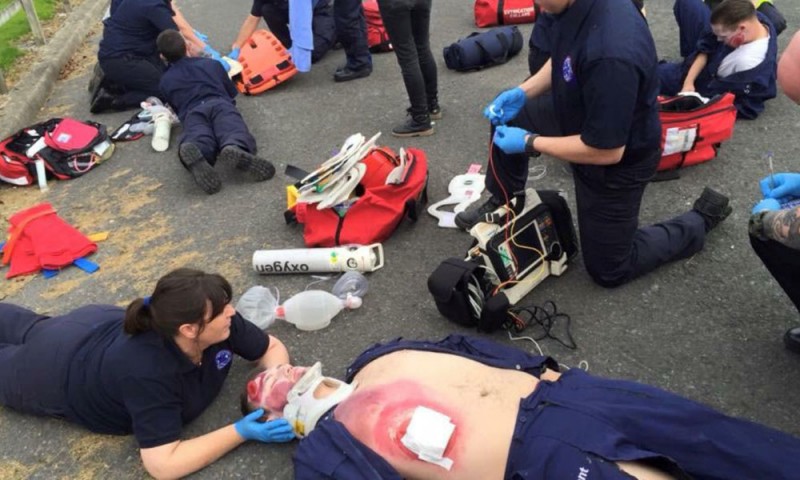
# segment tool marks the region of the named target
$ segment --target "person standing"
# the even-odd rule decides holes
[[[345,50],[346,58],[346,64],[335,71],[333,79],[337,82],[343,82],[366,77],[372,73],[372,58],[367,44],[366,23],[361,0],[336,0],[333,7],[337,38]]]
[[[408,110],[409,120],[393,128],[392,135],[399,137],[427,136],[434,133],[431,120],[441,118],[441,109],[438,102],[437,67],[430,46],[430,20],[432,0],[377,0],[383,22],[396,55],[410,103]]]
[[[516,197],[523,202],[529,155],[547,154],[572,163],[580,238],[586,270],[595,282],[604,287],[619,286],[670,261],[690,256],[702,249],[706,234],[732,213],[728,198],[707,187],[695,202],[693,209],[671,220],[638,229],[638,216],[645,187],[654,175],[661,156],[660,142],[661,132],[657,101],[658,83],[655,45],[643,15],[632,3],[612,0],[540,0],[539,5],[545,12],[555,15],[551,38],[551,57],[537,73],[517,87],[500,93],[483,113],[492,123],[493,141],[486,185],[492,196],[485,204],[456,215],[456,224],[463,229],[469,229],[480,221],[492,220],[491,212]]]

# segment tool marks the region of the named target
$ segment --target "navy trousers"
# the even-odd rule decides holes
[[[336,41],[336,29],[333,14],[333,9],[328,0],[320,0],[313,10],[312,25],[314,48],[311,55],[312,64],[318,61],[332,48]],[[263,3],[262,15],[270,30],[288,50],[292,44],[289,26],[289,13],[288,2],[281,5]]]
[[[204,157],[212,166],[216,163],[216,157],[222,148],[229,145],[234,145],[250,153],[257,154],[256,142],[235,105],[229,101],[221,98],[206,101],[190,110],[183,120],[183,132],[179,143],[192,143],[198,146]]]
[[[161,93],[158,85],[166,67],[159,57],[140,57],[127,55],[119,58],[100,59],[99,63],[104,73],[104,87],[116,96],[115,107],[119,109],[125,109],[140,108],[141,102],[152,96],[159,97]]]
[[[769,271],[793,303],[800,313],[800,267],[800,250],[795,250],[773,240],[762,240],[750,235],[750,241],[754,250]]]
[[[359,70],[372,67],[372,59],[368,48],[366,32],[366,24],[361,0],[335,0],[333,7],[337,38],[344,48],[347,59],[346,67],[352,70]]]
[[[607,287],[619,286],[668,262],[688,257],[702,249],[706,233],[703,218],[696,212],[690,211],[667,221],[643,228],[638,228],[638,216],[645,187],[655,173],[661,151],[655,150],[640,153],[626,152],[626,162],[611,166],[573,165],[573,170],[580,240],[586,270],[597,284]],[[524,154],[507,154],[493,145],[491,164],[487,170],[486,187],[495,198],[502,200],[524,190],[527,178],[529,157]],[[558,127],[551,95],[544,95],[528,101],[512,125],[547,136],[563,136]]]
[[[378,2],[382,19],[394,49],[410,102],[412,115],[428,114],[430,101],[438,97],[437,67],[430,46],[430,19],[432,0],[414,0],[410,2],[395,0],[379,0]]]
[[[83,319],[76,317],[48,317],[9,303],[0,303],[0,388],[0,404],[27,413],[63,417],[67,416],[66,382],[70,360],[90,332],[96,320],[89,317]]]
[[[680,62],[666,62],[658,64],[658,72],[660,83],[660,94],[672,96],[681,91],[684,78],[694,60],[697,44],[703,33],[710,28],[710,11],[701,0],[676,0],[673,9],[674,15],[679,29],[680,55],[685,59]],[[702,71],[695,83],[696,87],[707,83],[704,79],[708,76]]]

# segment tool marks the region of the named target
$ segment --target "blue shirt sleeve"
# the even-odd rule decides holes
[[[164,3],[154,6],[149,16],[150,20],[155,27],[160,32],[170,29],[179,30],[174,20],[174,12],[171,7],[171,3]]]
[[[264,355],[269,345],[269,337],[255,325],[243,317],[237,312],[232,319],[231,324],[231,331],[229,341],[233,352],[245,359],[251,361],[257,360]]]
[[[263,13],[262,13],[264,2],[264,0],[254,0],[251,9],[250,14],[253,16],[258,17],[262,17]]]
[[[581,132],[581,140],[589,146],[600,149],[609,149],[625,146],[629,140],[636,103],[639,97],[640,76],[635,67],[628,62],[612,58],[593,61],[583,74],[586,81],[582,88],[586,111],[585,119]]]

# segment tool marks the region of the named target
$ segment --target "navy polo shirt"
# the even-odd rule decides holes
[[[186,113],[192,108],[206,100],[213,98],[221,98],[232,102],[238,92],[222,66],[218,61],[208,58],[185,57],[168,66],[160,81],[160,88],[163,97],[176,111],[181,120],[184,120]]]
[[[651,156],[652,152],[660,148],[660,125],[657,102],[658,87],[657,60],[655,45],[645,20],[633,3],[610,0],[576,0],[574,4],[557,16],[553,26],[552,49],[552,88],[556,113],[564,135],[579,134],[584,143],[594,148],[607,149],[627,146],[621,164],[629,164]]]
[[[119,320],[105,323],[95,330],[72,358],[66,387],[69,410],[68,418],[98,433],[117,434],[134,434],[141,448],[150,448],[180,440],[183,425],[199,416],[210,404],[220,391],[231,367],[233,353],[252,361],[262,357],[268,346],[268,338],[260,329],[237,313],[232,319],[229,339],[205,349],[200,366],[193,364],[173,341],[164,338],[153,331],[131,336],[122,331],[123,310],[119,308]]]
[[[157,56],[156,37],[165,30],[178,28],[173,18],[174,14],[170,0],[114,0],[111,5],[110,15],[104,22],[104,30],[98,53],[100,59],[117,58],[127,55],[146,57]]]

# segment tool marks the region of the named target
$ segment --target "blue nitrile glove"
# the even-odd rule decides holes
[[[221,59],[221,55],[214,49],[210,46],[211,45],[206,44],[203,51],[205,55],[215,60],[219,60]]]
[[[530,135],[530,132],[518,127],[501,125],[496,127],[493,139],[493,143],[506,153],[513,154],[524,153],[526,150],[526,136]]]
[[[259,409],[238,420],[234,425],[238,434],[247,440],[254,440],[266,443],[284,443],[292,440],[296,437],[293,429],[287,420],[283,419],[278,419],[265,422],[258,421],[264,414],[264,409]]]
[[[755,204],[753,208],[751,213],[754,214],[767,210],[781,210],[781,205],[779,201],[775,199],[771,198],[762,199],[762,200]]]
[[[234,47],[227,56],[230,59],[238,61],[239,56],[240,54],[240,48],[238,47]]]
[[[494,125],[504,124],[516,117],[525,104],[526,98],[525,92],[519,87],[507,90],[499,94],[484,110],[483,115]]]
[[[193,29],[193,32],[202,42],[207,43],[208,43],[208,36],[195,29]]]
[[[800,173],[779,173],[763,178],[760,182],[760,188],[765,198],[780,199],[789,199],[795,197],[800,197]]]

